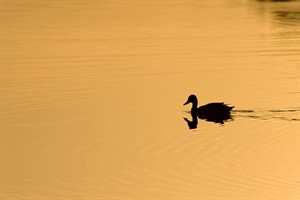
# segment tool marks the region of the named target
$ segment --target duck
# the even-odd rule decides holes
[[[198,100],[196,96],[197,95],[191,94],[188,98],[188,100],[182,105],[188,105],[186,104],[192,103],[191,113],[193,116],[195,115],[199,117],[200,119],[204,119],[208,121],[212,121],[218,123],[222,123],[225,121],[223,120],[231,119],[230,112],[234,107],[235,106],[229,106],[225,104],[223,103],[225,102],[211,103],[198,107]]]

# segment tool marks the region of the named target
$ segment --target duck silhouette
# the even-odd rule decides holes
[[[188,105],[186,104],[192,103],[191,114],[193,116],[197,116],[201,119],[205,119],[204,120],[222,124],[224,124],[224,121],[231,119],[230,111],[235,107],[233,106],[229,106],[223,103],[224,102],[216,103],[211,103],[198,107],[198,100],[196,96],[196,95],[193,94],[189,96],[188,99],[183,105]]]

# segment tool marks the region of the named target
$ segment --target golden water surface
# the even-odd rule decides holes
[[[1,0],[1,103],[1,199],[41,200],[68,199],[72,200],[87,199],[93,200],[144,199],[175,199],[179,200],[200,199],[227,200],[231,199],[298,200],[300,196],[299,160],[300,108],[300,63],[299,59],[300,51],[299,27],[300,19],[300,1],[212,0],[152,0]],[[182,105],[192,93],[197,95],[200,104],[223,101],[235,107],[232,113],[232,120],[219,124],[199,119],[197,129],[190,129],[183,118],[192,119],[188,112],[191,107]]]

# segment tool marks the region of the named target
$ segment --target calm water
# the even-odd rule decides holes
[[[260,199],[295,200],[300,198],[299,155],[300,116],[299,27],[300,18],[299,1],[278,2],[246,0],[174,1],[67,1],[29,1],[3,0],[2,5],[2,128],[1,136],[2,160],[1,195],[2,199],[146,199]],[[233,119],[221,125],[199,119],[197,129],[190,130],[184,118],[192,119],[189,113],[190,106],[182,106],[191,92],[198,96],[200,105],[212,102],[223,101],[234,106]]]

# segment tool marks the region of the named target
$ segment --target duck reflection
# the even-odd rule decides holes
[[[198,124],[198,122],[197,115],[192,115],[192,120],[191,122],[188,118],[184,118],[184,119],[187,123],[189,127],[189,129],[196,129]]]
[[[230,120],[232,120],[232,116],[230,115],[231,114],[227,115],[212,117],[208,117],[204,116],[190,115],[192,116],[192,120],[187,119],[189,118],[184,118],[185,122],[186,121],[189,128],[190,129],[196,129],[198,125],[198,118],[202,120],[209,121],[207,122],[212,122],[220,124],[224,124],[226,122]]]
[[[186,105],[190,103],[192,103],[191,114],[192,118],[192,122],[186,118],[183,119],[187,122],[187,123],[190,129],[196,129],[198,124],[198,118],[204,120],[211,122],[222,124],[228,120],[232,119],[230,112],[234,107],[235,106],[229,106],[223,103],[211,103],[201,106],[198,109],[198,100],[196,96],[192,94],[193,95],[190,95],[188,99],[184,105]]]

